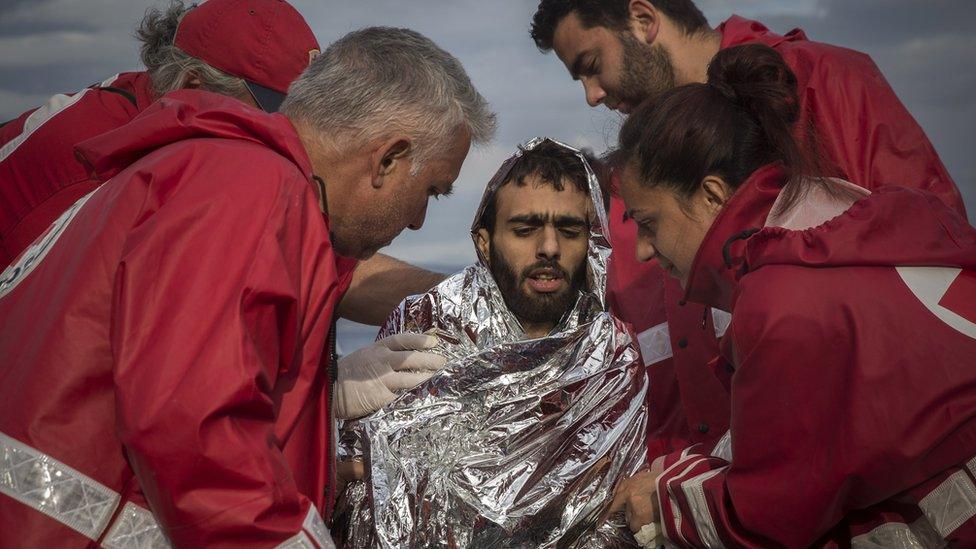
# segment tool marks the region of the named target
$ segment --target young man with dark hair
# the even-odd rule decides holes
[[[575,153],[550,141],[545,141],[532,149],[524,151],[502,186],[488,198],[475,239],[480,253],[488,259],[488,265],[508,307],[519,320],[528,337],[544,337],[574,304],[586,282],[585,261],[589,235],[588,179],[585,169]]]
[[[371,415],[348,424],[343,441],[358,440],[348,450],[366,455],[364,482],[351,485],[340,499],[336,528],[348,548],[434,546],[453,539],[458,547],[623,547],[629,537],[625,530],[593,519],[610,505],[612,487],[644,464],[646,376],[635,345],[625,326],[607,312],[605,303],[606,221],[599,184],[582,152],[547,139],[533,139],[506,161],[489,183],[471,229],[479,260],[422,295],[408,297],[392,314],[379,335],[404,336],[436,329],[440,342],[432,351],[449,359],[443,371]]]
[[[870,190],[884,183],[919,188],[933,193],[949,206],[965,215],[962,197],[925,134],[895,94],[869,56],[855,51],[809,40],[799,28],[778,36],[759,22],[733,16],[713,30],[691,0],[542,0],[532,22],[531,37],[543,52],[554,51],[574,79],[582,82],[588,103],[595,107],[601,104],[627,114],[641,102],[678,85],[706,81],[707,66],[720,50],[745,43],[761,43],[778,51],[795,74],[801,105],[796,137],[816,145],[827,171]],[[713,441],[729,427],[728,371],[711,369],[708,364],[718,353],[718,341],[728,325],[729,313],[685,302],[681,286],[665,274],[656,260],[640,264],[635,258],[636,225],[624,218],[624,207],[614,188],[610,209],[611,237],[614,251],[608,273],[608,297],[613,311],[635,328],[650,380],[649,401],[654,411],[649,420],[648,460],[694,443]],[[628,488],[639,492],[651,489],[649,483],[630,483]]]

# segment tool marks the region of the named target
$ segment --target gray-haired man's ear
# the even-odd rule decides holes
[[[397,136],[386,140],[377,148],[371,159],[372,184],[375,189],[382,186],[384,179],[394,175],[397,170],[401,170],[401,175],[411,172],[412,151],[413,153],[412,141],[407,136]]]

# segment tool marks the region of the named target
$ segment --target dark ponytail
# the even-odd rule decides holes
[[[708,83],[682,86],[666,92],[656,100],[646,102],[631,115],[621,130],[618,158],[634,165],[643,184],[651,186],[666,185],[684,196],[692,195],[706,176],[716,174],[736,189],[757,169],[769,163],[781,162],[790,175],[823,175],[809,149],[816,145],[811,132],[805,132],[804,148],[795,139],[795,127],[801,117],[796,78],[777,51],[762,45],[743,45],[719,51],[708,68]],[[797,195],[796,185],[791,185],[790,194]]]

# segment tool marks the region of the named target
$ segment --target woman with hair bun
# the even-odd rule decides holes
[[[619,485],[613,509],[623,509],[642,543],[656,527],[674,544],[685,546],[788,546],[920,547],[976,545],[976,230],[934,196],[918,189],[879,186],[870,191],[841,180],[821,177],[815,156],[797,146],[793,131],[800,114],[795,78],[778,53],[765,46],[749,45],[722,50],[709,66],[708,83],[675,88],[631,115],[620,134],[621,189],[629,214],[638,224],[638,260],[656,259],[683,284],[687,299],[733,313],[717,366],[732,369],[731,429],[715,448],[695,447],[657,460],[651,468]]]

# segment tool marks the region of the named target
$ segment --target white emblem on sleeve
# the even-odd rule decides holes
[[[976,340],[976,324],[940,303],[958,277],[964,273],[960,268],[928,267],[896,267],[896,271],[915,296],[939,319],[954,329]]]

